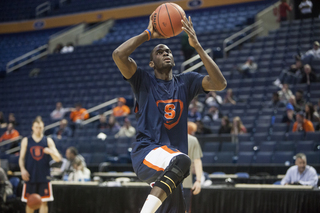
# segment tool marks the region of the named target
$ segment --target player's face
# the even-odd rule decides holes
[[[295,163],[298,167],[298,171],[301,173],[304,172],[304,171],[306,167],[306,159],[298,158],[297,158]]]
[[[44,125],[41,121],[40,123],[36,122],[35,122],[32,127],[33,133],[37,135],[41,135],[43,133],[44,127]]]
[[[175,66],[174,59],[171,51],[168,47],[168,46],[161,44],[160,44],[156,46],[153,51],[153,60],[150,65],[150,66],[159,71],[160,70],[168,68],[171,70],[172,67]]]

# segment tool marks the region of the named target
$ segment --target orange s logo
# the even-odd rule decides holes
[[[174,118],[176,113],[175,110],[175,105],[173,104],[167,104],[165,107],[165,118],[169,119],[173,119]]]
[[[32,158],[38,161],[42,159],[43,155],[44,155],[43,150],[44,147],[40,146],[32,146],[30,149],[31,156],[34,157]]]
[[[165,127],[170,130],[171,129],[179,123],[183,110],[183,103],[181,100],[177,99],[171,99],[167,100],[158,100],[156,103],[162,113],[164,113],[164,116],[167,120],[164,124]],[[180,116],[175,116],[178,115]]]

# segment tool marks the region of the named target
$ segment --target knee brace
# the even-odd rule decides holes
[[[154,186],[158,186],[166,192],[167,196],[172,193],[172,192],[183,180],[185,178],[189,175],[189,173],[191,162],[190,158],[186,155],[182,154],[178,155],[173,158],[168,166],[157,180]]]

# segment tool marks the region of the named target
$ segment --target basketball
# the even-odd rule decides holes
[[[174,3],[165,3],[161,5],[154,11],[152,20],[155,30],[163,36],[167,38],[175,36],[181,33],[182,31],[182,25],[181,21],[185,15],[185,13],[183,9],[178,5]]]
[[[41,198],[39,194],[34,193],[34,194],[29,195],[27,201],[27,203],[28,207],[34,210],[39,209],[41,205],[41,202],[42,204]]]

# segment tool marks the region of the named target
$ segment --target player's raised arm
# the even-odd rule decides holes
[[[112,55],[114,61],[122,74],[126,79],[130,79],[136,71],[137,67],[136,63],[133,59],[129,57],[135,49],[145,42],[153,38],[165,38],[162,36],[153,29],[152,20],[152,14],[149,19],[149,24],[147,30],[146,30],[139,35],[136,36],[131,38],[122,44],[117,48],[114,51]]]
[[[189,38],[189,42],[190,46],[194,47],[199,55],[209,75],[203,78],[202,85],[204,90],[207,91],[220,91],[226,88],[227,84],[226,80],[222,74],[219,68],[216,64],[211,58],[203,49],[197,38],[191,19],[190,15],[189,17],[189,21],[185,16],[183,21],[182,22],[183,25],[182,29],[188,34]]]

